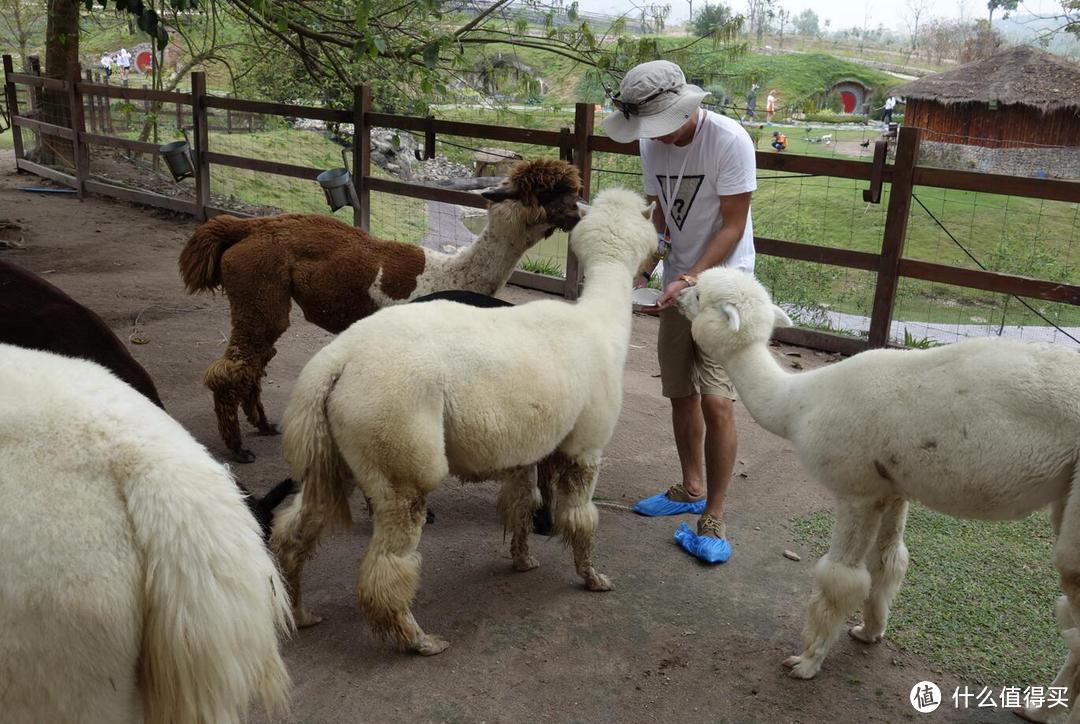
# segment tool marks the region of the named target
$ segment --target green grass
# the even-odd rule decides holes
[[[1048,685],[1067,652],[1054,622],[1053,607],[1058,594],[1057,575],[1051,564],[1051,531],[1045,515],[1039,513],[1019,522],[997,523],[956,519],[913,505],[906,540],[911,559],[905,582],[895,601],[886,637],[893,643],[980,685],[1001,686]],[[827,511],[792,520],[793,531],[819,556],[827,551],[833,520],[832,513]]]
[[[13,136],[10,129],[0,134],[0,149],[8,150],[14,148]]]
[[[248,134],[229,134],[217,132],[210,134],[210,149],[217,152],[326,169],[342,166],[341,147],[317,133],[278,129]],[[233,197],[251,204],[275,206],[289,212],[331,214],[322,191],[316,182],[215,165],[211,171],[211,192]],[[422,239],[427,229],[426,203],[421,200],[374,192],[371,197],[371,232],[378,237],[416,243]],[[351,222],[352,210],[347,206],[333,215],[347,222]],[[373,175],[386,176],[376,169]]]

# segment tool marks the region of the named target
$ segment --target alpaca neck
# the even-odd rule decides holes
[[[492,296],[505,285],[525,251],[541,238],[544,230],[540,224],[529,228],[518,214],[512,213],[501,204],[495,204],[488,211],[488,223],[473,243],[453,256],[440,255],[445,270],[460,282],[458,287]]]
[[[613,339],[624,346],[623,341],[628,342],[632,321],[632,272],[621,263],[615,262],[600,262],[585,267],[583,288],[577,304],[579,308],[587,310],[589,315],[595,318],[604,320],[605,328],[611,330]]]
[[[759,425],[772,433],[785,438],[789,437],[790,405],[792,394],[797,386],[795,376],[783,370],[770,353],[766,343],[752,344],[737,350],[723,360],[723,365],[739,393],[739,397]]]

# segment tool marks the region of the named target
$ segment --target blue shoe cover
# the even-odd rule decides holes
[[[673,536],[683,549],[700,560],[709,563],[724,563],[731,557],[731,547],[726,540],[708,536],[699,536],[683,521]]]
[[[647,516],[665,516],[685,514],[701,514],[704,510],[707,501],[703,500],[691,503],[673,501],[667,497],[666,493],[661,493],[638,501],[633,508],[635,512]]]

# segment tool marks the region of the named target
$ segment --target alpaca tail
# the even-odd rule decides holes
[[[238,484],[245,497],[245,502],[249,510],[255,518],[261,529],[264,541],[269,541],[275,509],[288,497],[296,492],[298,488],[296,481],[291,478],[286,478],[269,491],[265,496],[259,498],[250,492],[244,485]]]
[[[221,722],[229,724],[245,721],[251,701],[257,697],[270,712],[282,712],[286,707],[289,678],[279,652],[279,637],[292,628],[292,617],[286,588],[237,487],[225,467],[195,450],[180,448],[131,475],[123,490],[136,543],[144,558],[144,613],[140,677],[144,694],[145,721],[152,724],[179,722]]]
[[[294,386],[284,416],[283,452],[294,477],[301,481],[304,504],[321,515],[327,522],[348,525],[352,520],[347,498],[351,488],[347,482],[348,470],[335,443],[327,415],[326,406],[346,361],[336,357],[333,343],[316,355],[302,370]]]
[[[222,254],[231,246],[243,240],[249,233],[250,221],[233,216],[221,215],[201,224],[195,231],[181,252],[179,259],[180,272],[188,293],[193,293],[215,289],[221,285],[220,262]]]

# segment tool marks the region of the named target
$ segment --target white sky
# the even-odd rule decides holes
[[[909,2],[924,2],[929,9],[923,17],[987,17],[986,0],[879,0],[872,2],[865,0],[778,0],[778,4],[795,15],[808,8],[816,12],[823,27],[825,19],[831,19],[830,30],[865,25],[875,28],[879,23],[889,28],[900,30],[905,28],[904,22]],[[685,0],[578,0],[581,10],[618,15],[646,2],[671,5],[670,25],[685,22],[689,14],[689,3]],[[1061,9],[1059,0],[1026,0],[1020,6],[1038,14],[1052,14]],[[746,0],[726,0],[736,12],[746,13]],[[693,0],[695,12],[705,6],[705,0]],[[1000,10],[995,13],[995,24],[1000,15]]]

